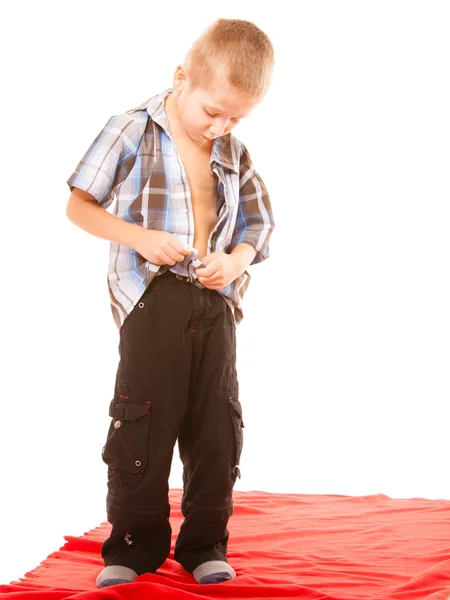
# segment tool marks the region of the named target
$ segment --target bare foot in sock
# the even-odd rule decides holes
[[[96,583],[99,588],[107,587],[124,583],[132,583],[138,575],[133,569],[119,565],[108,565],[99,574],[96,579]]]
[[[208,561],[198,566],[193,572],[194,577],[199,584],[206,584],[221,583],[236,578],[236,573],[228,563],[224,561]]]

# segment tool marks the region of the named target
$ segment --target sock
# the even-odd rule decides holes
[[[133,569],[118,565],[108,565],[99,574],[96,579],[96,583],[99,588],[101,588],[124,583],[131,583],[138,575]]]
[[[193,572],[194,577],[199,584],[206,584],[219,583],[236,578],[236,573],[228,563],[224,561],[208,561],[198,566]]]

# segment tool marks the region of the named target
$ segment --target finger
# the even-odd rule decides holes
[[[220,274],[218,270],[212,266],[211,265],[212,268],[209,267],[201,268],[196,269],[196,274],[199,279],[203,282],[204,281],[211,282],[212,279],[216,276]]]
[[[203,285],[209,289],[214,290],[219,290],[223,288],[224,286],[220,283],[214,283],[213,282],[209,283],[201,284]]]
[[[214,290],[219,290],[223,288],[224,286],[219,282],[200,282],[203,287]]]
[[[168,247],[165,249],[167,253],[174,257],[175,260],[179,261],[192,254],[193,249],[188,246],[189,245],[184,245],[175,238],[174,241],[168,241]],[[174,251],[179,258],[175,258]]]
[[[169,265],[171,266],[175,265],[177,261],[172,258],[164,249],[159,249],[156,253],[156,259],[155,264],[165,265]]]
[[[207,267],[199,267],[196,271],[198,275],[202,275],[204,277],[210,277],[214,275],[219,269],[219,265],[218,265],[213,261],[208,265],[205,266]]]
[[[217,252],[213,252],[204,256],[204,257],[200,259],[206,266],[218,257],[218,253]]]
[[[177,250],[172,246],[170,244],[168,247],[164,248],[165,253],[174,261],[179,262],[183,261],[186,257],[184,248],[181,252]]]

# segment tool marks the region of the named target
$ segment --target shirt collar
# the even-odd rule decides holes
[[[214,139],[211,153],[210,164],[214,161],[239,174],[240,142],[230,133],[223,136],[218,137]],[[154,122],[158,123],[168,134],[169,132],[169,124],[164,105],[165,98],[173,91],[173,88],[168,88],[163,92],[152,97],[138,108],[145,108]]]

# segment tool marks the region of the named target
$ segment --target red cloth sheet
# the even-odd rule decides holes
[[[103,567],[100,551],[101,543],[109,533],[111,525],[104,523],[80,537],[65,536],[67,543],[19,581],[0,586],[0,600],[58,600],[62,598],[118,600],[201,599],[272,599],[292,598],[316,600],[377,600],[418,599],[443,600],[450,596],[450,501],[423,499],[392,499],[383,495],[362,496],[277,494],[264,492],[234,492],[235,511],[229,523],[230,537],[227,558],[237,573],[237,579],[220,584],[200,585],[173,560],[173,544],[182,520],[180,509],[181,490],[171,490],[170,495],[173,536],[170,556],[156,574],[143,574],[132,584],[124,584],[102,589],[96,587],[95,578]]]

